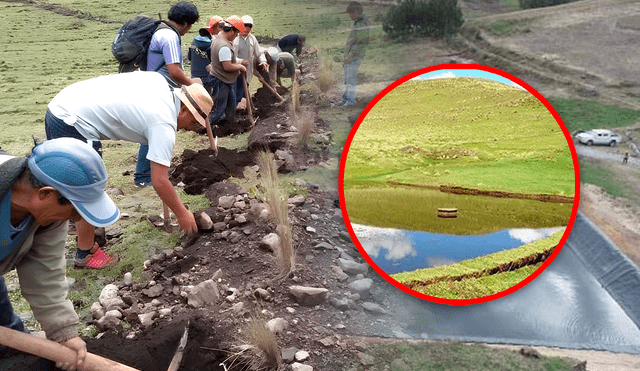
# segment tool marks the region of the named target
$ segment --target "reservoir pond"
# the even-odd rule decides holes
[[[392,274],[419,269],[448,265],[500,251],[510,249],[530,243],[565,229],[565,227],[539,228],[514,228],[486,234],[476,235],[453,235],[375,227],[351,223],[360,243],[371,259],[383,270],[388,274]]]

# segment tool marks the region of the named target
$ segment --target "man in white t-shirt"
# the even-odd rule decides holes
[[[101,154],[102,146],[100,141],[105,139],[124,140],[149,145],[147,158],[151,163],[151,175],[153,187],[163,201],[174,213],[182,230],[188,233],[197,231],[197,227],[192,213],[182,204],[169,180],[168,172],[175,140],[175,134],[178,129],[189,129],[197,122],[207,128],[207,117],[213,105],[212,99],[202,85],[196,84],[180,88],[171,88],[159,73],[138,71],[124,74],[103,76],[75,83],[64,89],[53,98],[48,107],[45,119],[47,138],[72,137],[86,141]],[[76,224],[78,232],[78,247],[75,263],[77,267],[103,268],[117,263],[117,259],[113,257],[96,261],[91,260],[104,255],[94,241],[94,228],[82,220]]]

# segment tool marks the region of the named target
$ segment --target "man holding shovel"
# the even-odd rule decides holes
[[[246,67],[247,71],[242,82],[242,76],[236,80],[236,103],[240,103],[246,94],[244,85],[249,86],[254,73],[259,73],[253,69],[257,66],[266,72],[268,68],[266,57],[261,49],[256,37],[251,33],[253,26],[253,19],[250,15],[245,15],[241,18],[245,29],[233,41],[234,50],[239,60],[248,60]],[[250,99],[247,103],[250,104]]]
[[[233,42],[240,32],[244,32],[244,22],[237,16],[234,15],[227,18],[222,25],[222,30],[213,41],[211,51],[211,64],[207,66],[207,70],[211,76],[210,81],[212,85],[210,93],[215,100],[209,119],[212,126],[226,118],[228,112],[232,115],[235,111],[236,105],[234,84],[241,73],[246,73],[247,60],[239,63],[233,46]]]
[[[34,147],[29,157],[13,157],[0,150],[0,260],[0,273],[5,274],[16,267],[22,294],[29,303],[34,314],[48,338],[76,351],[77,359],[75,364],[61,364],[55,365],[66,370],[81,369],[87,352],[86,345],[75,330],[79,320],[71,302],[66,299],[68,287],[65,275],[65,245],[67,234],[67,220],[85,220],[89,225],[100,227],[111,225],[119,219],[119,209],[105,192],[107,173],[101,158],[90,146],[82,141],[70,138],[48,140]],[[10,302],[4,278],[0,276],[0,326],[28,333],[21,319],[14,312]]]
[[[160,73],[137,71],[131,73],[103,76],[75,83],[59,92],[49,104],[45,118],[46,138],[71,137],[88,142],[100,154],[102,150],[101,139],[122,140],[149,145],[148,157],[151,163],[152,185],[165,205],[176,215],[181,229],[187,233],[198,232],[193,214],[182,204],[169,180],[168,170],[170,165],[177,129],[190,129],[196,122],[206,127],[213,147],[213,140],[207,118],[213,103],[205,88],[200,83],[171,89]],[[94,227],[84,220],[75,224],[78,231],[78,247],[75,258],[75,266],[98,269],[115,265],[118,259],[103,252],[94,241]]]

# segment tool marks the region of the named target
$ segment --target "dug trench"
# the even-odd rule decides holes
[[[179,370],[227,370],[233,364],[240,370],[244,365],[234,355],[240,354],[239,347],[250,335],[248,328],[251,321],[263,321],[276,337],[283,364],[297,362],[312,366],[314,370],[335,369],[324,357],[327,352],[365,353],[362,343],[352,339],[352,335],[389,337],[402,332],[401,318],[390,315],[395,295],[403,295],[374,273],[363,260],[347,233],[339,206],[337,194],[301,180],[296,181],[297,195],[289,195],[289,215],[296,258],[293,273],[283,276],[277,265],[273,246],[268,239],[277,229],[268,215],[268,206],[247,190],[228,180],[229,176],[241,179],[246,172],[256,172],[255,160],[258,152],[267,149],[274,153],[281,172],[298,172],[321,163],[328,158],[331,134],[329,124],[317,116],[317,98],[304,85],[313,84],[319,73],[315,49],[306,47],[301,56],[301,106],[307,120],[313,123],[311,142],[306,146],[299,146],[290,103],[277,105],[275,95],[263,88],[257,90],[253,100],[258,118],[255,125],[247,125],[247,119],[240,114],[234,123],[228,122],[220,125],[227,134],[250,130],[247,148],[242,150],[220,149],[217,157],[211,149],[198,151],[186,150],[174,160],[171,182],[191,194],[202,194],[212,202],[209,208],[193,211],[196,215],[205,213],[212,222],[192,237],[185,237],[175,248],[159,252],[144,263],[147,282],[130,284],[116,283],[111,294],[118,304],[109,308],[108,302],[94,304],[94,321],[101,330],[100,336],[86,339],[88,351],[144,371],[166,370],[189,320],[188,342]],[[110,309],[115,309],[120,319],[105,319]]]

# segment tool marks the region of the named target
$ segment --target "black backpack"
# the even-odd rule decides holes
[[[147,53],[153,34],[160,28],[169,28],[174,30],[180,39],[180,32],[166,21],[152,18],[145,15],[139,15],[123,24],[118,31],[115,39],[112,44],[112,53],[118,62],[120,63],[118,71],[120,73],[138,70],[146,70]],[[164,66],[164,64],[155,70],[157,71]]]

